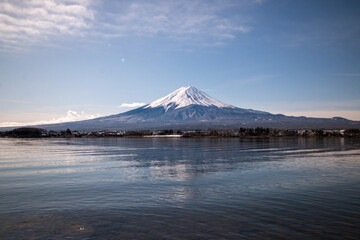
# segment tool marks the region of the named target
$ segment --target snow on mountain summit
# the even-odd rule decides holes
[[[233,108],[233,106],[223,103],[211,97],[205,93],[191,86],[182,87],[173,92],[168,95],[153,102],[143,108],[150,108],[163,107],[166,111],[172,108],[177,109],[185,107],[190,105],[213,106],[220,108]]]

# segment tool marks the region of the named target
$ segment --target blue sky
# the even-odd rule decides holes
[[[308,0],[299,1],[279,0],[201,0],[186,1],[164,0],[160,1],[80,0],[59,1],[55,0],[6,1],[1,0],[0,8],[0,127],[13,124],[58,122],[83,119],[126,111],[140,103],[148,103],[184,86],[192,85],[221,101],[240,107],[298,116],[302,115],[320,117],[341,116],[360,121],[360,1]]]

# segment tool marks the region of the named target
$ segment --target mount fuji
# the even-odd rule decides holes
[[[171,128],[192,129],[222,128],[255,127],[294,128],[343,128],[360,127],[360,122],[348,120],[340,117],[325,118],[292,117],[279,114],[272,114],[268,112],[240,108],[220,102],[194,87],[189,86],[180,88],[166,96],[139,108],[122,113],[88,120],[56,124],[44,125],[38,126],[50,130],[59,130],[69,128],[73,130],[105,130],[117,129],[124,130],[167,129]]]

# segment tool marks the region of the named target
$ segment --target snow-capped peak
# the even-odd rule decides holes
[[[233,106],[226,104],[212,98],[205,93],[191,86],[182,87],[173,92],[168,95],[153,102],[144,107],[146,108],[150,108],[163,107],[166,111],[170,108],[179,109],[190,105],[213,106],[220,108],[228,107],[233,108]]]

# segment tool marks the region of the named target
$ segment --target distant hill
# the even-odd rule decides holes
[[[226,128],[251,127],[290,128],[297,129],[316,129],[314,128],[329,129],[360,128],[360,121],[352,121],[341,117],[327,118],[320,118],[298,117],[287,116],[280,114],[272,114],[267,112],[249,109],[239,108],[216,100],[205,93],[191,86],[180,88],[166,96],[139,108],[124,113],[82,121],[43,125],[36,126],[50,130],[63,130],[69,128],[72,130],[90,130],[119,129],[123,130],[160,129],[176,128],[187,129]]]
[[[29,127],[23,127],[21,128],[17,128],[11,131],[7,132],[5,136],[11,137],[28,138],[39,138],[48,132],[45,129]]]

